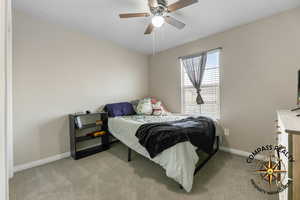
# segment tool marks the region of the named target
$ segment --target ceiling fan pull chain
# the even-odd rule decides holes
[[[153,52],[152,53],[154,57],[155,53],[155,35],[156,31],[154,31],[152,35],[153,35],[152,40],[152,44]]]
[[[162,27],[162,38],[161,42],[164,42],[165,38],[165,29],[166,28]]]

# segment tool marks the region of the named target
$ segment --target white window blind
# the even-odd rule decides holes
[[[205,103],[199,106],[196,102],[197,93],[195,88],[193,87],[183,66],[182,67],[182,102],[182,108],[184,113],[189,114],[198,114],[219,119],[220,117],[220,67],[219,63],[220,51],[216,49],[215,51],[209,52],[207,56],[207,62],[203,78],[201,89],[201,95]]]

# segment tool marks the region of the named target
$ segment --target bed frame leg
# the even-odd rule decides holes
[[[131,151],[132,151],[128,146],[128,162],[132,161],[131,160]]]
[[[194,177],[200,169],[216,154],[218,152],[219,148],[219,136],[217,136],[216,139],[216,149],[210,154],[209,155],[199,166],[197,166],[194,172]]]

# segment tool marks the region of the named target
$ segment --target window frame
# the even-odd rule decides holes
[[[216,52],[219,52],[219,89],[218,93],[219,101],[219,114],[217,118],[215,119],[220,120],[221,118],[221,114],[222,116],[221,109],[222,105],[221,101],[222,89],[222,80],[223,68],[221,67],[222,65],[222,56],[221,49],[223,48],[218,48],[220,49],[216,49],[208,51],[207,50],[208,54]],[[180,66],[180,73],[181,79],[180,94],[181,96],[180,101],[181,109],[181,113],[186,114],[184,111],[185,104],[184,103],[184,89],[189,88],[195,88],[192,86],[184,86],[184,72],[185,74],[184,68],[182,62],[182,58],[179,58]],[[205,86],[208,87],[214,87],[214,84],[209,84]],[[201,55],[200,53],[199,54],[195,54],[195,58],[197,55]]]

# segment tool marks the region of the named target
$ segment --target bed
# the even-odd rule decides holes
[[[224,133],[222,128],[217,121],[215,121],[216,133],[216,138],[215,149],[204,161],[199,164],[198,162],[199,158],[196,152],[197,148],[188,141],[179,143],[165,150],[152,159],[146,149],[139,143],[138,139],[135,135],[137,131],[140,126],[147,123],[151,123],[173,121],[184,119],[190,116],[186,115],[170,114],[166,116],[140,115],[123,116],[119,117],[109,118],[108,123],[108,128],[111,134],[118,139],[128,147],[128,161],[132,160],[131,159],[131,150],[133,150],[149,159],[158,164],[165,169],[167,176],[173,179],[180,184],[180,186],[188,192],[192,190],[194,174],[218,151],[220,137]]]

